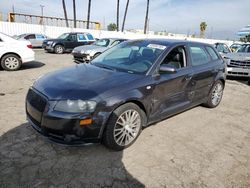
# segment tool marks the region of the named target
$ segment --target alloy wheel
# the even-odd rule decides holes
[[[221,83],[220,82],[216,84],[213,89],[212,94],[212,98],[211,98],[212,100],[211,101],[214,106],[218,105],[220,102],[222,98],[223,92],[223,87]]]
[[[121,146],[126,146],[128,145],[135,140],[138,135],[140,131],[141,123],[141,117],[139,113],[135,110],[127,110],[119,116],[116,122],[116,126],[115,124],[113,135],[114,133],[114,139],[117,144]]]

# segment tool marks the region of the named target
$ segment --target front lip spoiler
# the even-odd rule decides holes
[[[53,133],[54,137],[52,136],[51,135],[53,134],[46,134],[42,131],[40,127],[39,127],[35,124],[33,123],[31,119],[27,116],[27,119],[31,126],[38,132],[47,140],[45,141],[49,141],[51,143],[55,143],[59,145],[68,146],[76,146],[74,147],[81,146],[87,146],[92,145],[100,143],[96,141],[91,142],[87,142],[82,140],[71,142],[73,141],[67,141],[60,139],[56,139],[55,136],[56,137]]]

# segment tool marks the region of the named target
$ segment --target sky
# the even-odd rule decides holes
[[[149,30],[158,31],[166,31],[171,33],[194,34],[199,37],[199,26],[202,21],[207,22],[206,36],[207,38],[228,39],[235,39],[237,31],[247,25],[250,25],[250,0],[150,0],[149,21]],[[64,16],[61,0],[0,0],[0,12],[6,13],[12,10],[12,6],[14,5],[15,12],[22,13],[41,15],[41,10],[40,5],[44,5],[44,15],[62,17]],[[90,21],[99,21],[106,28],[109,23],[116,23],[116,4],[117,0],[92,0]],[[146,9],[146,4],[147,0],[130,0],[125,27],[125,29],[143,29]],[[76,0],[77,14],[77,19],[87,20],[87,14],[88,0]],[[126,3],[126,0],[120,0],[120,25],[121,27]],[[66,2],[68,17],[73,18],[72,0],[65,0]]]

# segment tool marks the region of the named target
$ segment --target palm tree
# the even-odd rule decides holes
[[[120,0],[117,0],[117,22],[116,27],[117,25],[117,31],[119,31],[119,8]]]
[[[148,23],[148,19],[149,5],[149,0],[147,0],[147,4],[146,13],[144,27],[144,34],[146,34],[147,30]]]
[[[87,22],[87,29],[89,29],[90,13],[91,5],[91,0],[89,0],[88,5],[88,9]]]
[[[201,22],[200,25],[200,37],[203,38],[204,38],[205,34],[205,31],[207,26],[206,22]]]
[[[69,27],[68,20],[66,7],[65,2],[65,0],[62,0],[62,2],[64,13],[66,23],[66,27]]]
[[[73,8],[74,22],[74,28],[76,28],[76,7],[75,0],[73,0]]]
[[[124,15],[122,27],[122,31],[123,33],[124,29],[126,18],[128,8],[129,4],[129,0],[127,0],[127,2]]]

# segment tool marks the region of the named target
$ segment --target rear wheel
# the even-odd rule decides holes
[[[5,70],[10,71],[14,71],[18,70],[21,66],[22,63],[20,58],[17,55],[13,54],[10,54],[6,55],[2,58],[1,63],[2,68]]]
[[[134,143],[140,134],[142,129],[142,126],[144,126],[146,122],[146,115],[143,110],[140,109],[136,104],[132,103],[127,103],[117,108],[112,114],[109,120],[105,131],[103,137],[104,143],[108,148],[119,151],[124,149],[128,147]]]
[[[64,47],[61,45],[56,45],[55,48],[55,53],[58,54],[63,54],[64,52]]]
[[[206,106],[210,108],[214,108],[218,106],[221,101],[223,95],[224,85],[220,80],[219,80],[215,82],[209,94],[207,103],[205,103],[205,107]]]

